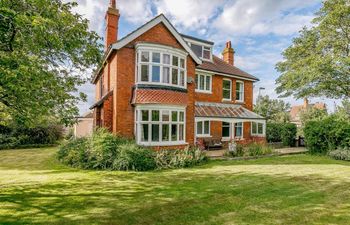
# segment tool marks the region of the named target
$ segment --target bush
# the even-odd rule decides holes
[[[297,128],[295,124],[289,123],[267,123],[266,128],[266,137],[268,142],[282,142],[284,146],[294,146],[295,144],[295,140],[297,132]]]
[[[349,148],[345,148],[343,149],[339,149],[330,151],[330,152],[327,154],[331,157],[337,160],[341,160],[350,161],[350,150]]]
[[[326,117],[321,120],[317,121],[311,121],[307,122],[304,129],[305,139],[306,145],[310,152],[314,154],[317,153],[322,154],[326,154],[330,150],[341,148],[346,148],[350,147],[350,121],[347,119],[338,118],[338,115],[333,115]]]
[[[66,143],[60,146],[59,150],[57,154],[58,159],[68,165],[73,166],[71,167],[87,168],[89,167],[87,163],[88,161],[87,153],[88,145],[88,139],[86,138],[80,138],[76,139],[72,139]]]
[[[246,144],[248,145],[237,144],[236,151],[234,152],[230,152],[229,151],[228,156],[234,157],[238,157],[257,156],[271,154],[273,151],[272,147],[262,144],[253,142],[255,143]]]
[[[156,164],[158,169],[179,168],[189,167],[192,166],[197,165],[207,160],[207,158],[203,151],[202,151],[198,148],[187,148],[184,150],[162,150],[158,151],[155,158]]]
[[[284,123],[272,123],[268,122],[266,125],[266,137],[268,142],[281,142],[282,140],[281,135]]]

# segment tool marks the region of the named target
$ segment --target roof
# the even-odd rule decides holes
[[[111,95],[113,94],[113,90],[112,90],[108,92],[103,96],[102,97],[102,98],[96,102],[89,108],[90,110],[93,109],[98,106],[102,105],[105,100]]]
[[[306,107],[303,105],[296,105],[291,107],[290,112],[291,121],[299,121],[300,119],[300,115],[299,115],[302,110],[306,109]],[[326,108],[326,104],[321,102],[317,102],[313,104],[309,104],[308,103],[307,108],[316,108],[316,109],[325,110]]]
[[[206,70],[208,71],[220,73],[227,75],[236,76],[240,77],[244,79],[250,79],[254,81],[258,81],[260,80],[256,77],[247,73],[240,69],[234,66],[229,64],[215,55],[213,55],[213,61],[205,61],[200,65],[195,68],[197,69]]]
[[[184,38],[191,39],[197,41],[205,43],[212,45],[214,45],[214,42],[206,40],[191,36],[183,34],[179,34]]]
[[[170,90],[154,89],[135,89],[134,92],[132,100],[132,104],[140,104],[138,103],[147,104],[163,104],[182,105],[187,105],[188,100],[187,93],[185,92],[174,91]]]
[[[241,105],[237,104],[212,103],[206,102],[196,102],[195,105],[195,117],[206,117],[227,118],[248,119],[259,119],[264,120],[265,118],[245,108]]]

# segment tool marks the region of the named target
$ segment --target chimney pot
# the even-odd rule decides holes
[[[115,9],[116,7],[116,0],[110,0],[110,4],[109,5],[110,7]]]

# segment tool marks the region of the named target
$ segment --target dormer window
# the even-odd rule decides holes
[[[190,43],[191,48],[194,53],[199,57],[203,59],[211,60],[211,47],[204,46],[192,43]]]

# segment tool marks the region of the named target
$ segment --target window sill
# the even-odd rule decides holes
[[[252,137],[265,137],[267,135],[261,134],[251,134]]]
[[[245,102],[240,100],[236,100],[235,103],[240,104],[245,104]]]
[[[222,99],[222,102],[232,102],[232,99]]]
[[[208,94],[212,94],[212,91],[211,91],[197,90],[196,88],[195,92],[198,93]]]
[[[182,141],[175,141],[177,142],[173,141],[175,142],[142,142],[138,143],[138,145],[147,146],[171,146],[184,145],[188,145],[188,142]]]
[[[196,135],[197,138],[209,138],[213,136],[210,135]]]

